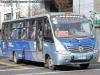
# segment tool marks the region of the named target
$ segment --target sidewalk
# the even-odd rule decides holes
[[[98,62],[100,62],[100,48],[99,51],[99,57]]]
[[[100,55],[98,61],[99,63],[100,61]]]

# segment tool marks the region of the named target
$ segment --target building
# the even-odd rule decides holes
[[[58,12],[59,11],[56,7],[54,3],[54,0],[41,0],[44,2],[42,3],[20,3],[22,2],[16,3],[4,3],[4,16],[5,14],[4,20],[15,19],[21,17],[25,17],[34,15],[44,13],[54,12]],[[30,1],[37,1],[35,0],[27,0]],[[24,0],[19,0],[22,1]],[[7,11],[8,10],[10,11]]]
[[[1,31],[3,19],[4,15],[3,17],[3,11],[2,11],[4,6],[2,5],[4,4],[0,3],[0,40],[1,38]],[[0,43],[1,43],[1,42],[0,41]]]
[[[2,8],[3,10],[3,5],[4,4],[0,3],[0,32],[1,30],[3,18],[3,13]]]
[[[28,5],[28,3],[12,3],[14,4],[8,3],[3,3],[5,4],[4,8],[5,7],[4,9],[7,9],[5,10],[9,9],[9,13],[7,12],[5,12],[5,16],[6,14],[5,19],[5,20],[13,18],[14,19],[18,18],[19,14],[21,17],[27,16],[27,13],[29,15],[28,11],[32,8],[29,8],[29,5],[33,6],[31,5],[33,5],[34,8],[34,4],[37,6],[38,6],[38,10],[42,12],[42,13],[57,12],[58,12],[58,10],[55,5],[54,2],[54,0],[43,0],[43,3],[31,3]],[[73,8],[72,12],[76,13],[85,14],[88,19],[92,19],[90,17],[91,12],[90,14],[90,11],[94,11],[95,10],[99,12],[100,14],[100,8],[98,8],[100,5],[100,1],[98,0],[73,0]],[[27,6],[28,8],[29,9],[26,8]],[[11,12],[12,14],[13,15],[10,14]],[[34,15],[34,13],[31,14]],[[22,1],[24,0],[19,0]],[[30,0],[33,1],[35,0]],[[23,13],[22,11],[23,9]],[[20,11],[20,15],[19,13]],[[40,13],[39,11],[38,13]]]
[[[43,0],[43,3],[19,3],[21,2],[17,3],[4,3],[4,12],[3,10],[4,14],[4,20],[17,19],[15,18],[23,17],[32,16],[38,14],[45,13],[54,12],[58,12],[58,11],[54,4],[53,5],[53,0]]]
[[[74,13],[78,13],[86,15],[87,18],[90,19],[91,19],[90,16],[91,15],[90,11],[94,11],[95,9],[99,14],[100,12],[100,7],[99,9],[100,5],[100,0],[73,0],[73,11]]]

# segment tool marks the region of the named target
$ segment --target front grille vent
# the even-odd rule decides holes
[[[82,49],[79,49],[80,46],[67,46],[68,50],[71,52],[85,52],[92,51],[92,46],[82,46],[81,45]]]

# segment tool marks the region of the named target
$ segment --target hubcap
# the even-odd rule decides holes
[[[52,61],[53,60],[49,59],[49,66],[52,66]]]
[[[14,53],[14,62],[16,62],[16,55]]]

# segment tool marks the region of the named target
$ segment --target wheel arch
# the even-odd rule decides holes
[[[47,58],[51,56],[49,54],[45,54],[45,58],[44,63],[46,63],[46,60],[49,59]]]

